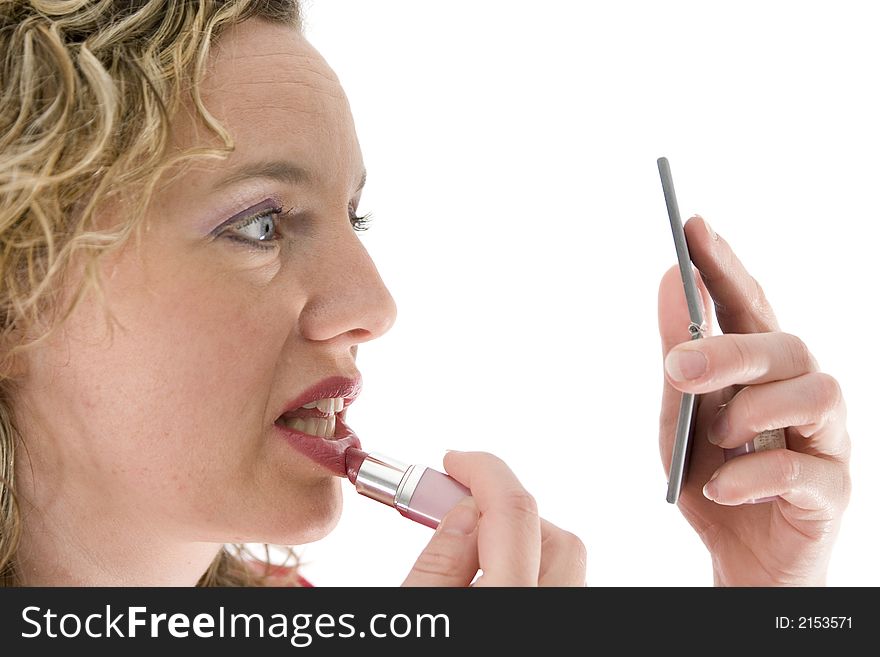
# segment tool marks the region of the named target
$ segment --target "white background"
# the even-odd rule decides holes
[[[880,453],[873,416],[878,404],[878,220],[880,216],[880,47],[877,16],[870,2],[654,2],[318,0],[308,4],[306,34],[338,74],[351,103],[369,175],[361,207],[376,217],[363,239],[398,304],[399,320],[386,336],[359,349],[365,389],[348,416],[366,449],[439,468],[445,449],[490,450],[506,460],[538,501],[543,517],[578,534],[589,549],[589,585],[712,585],[709,555],[676,508],[665,503],[665,479],[658,456],[657,432],[662,370],[656,323],[656,291],[660,276],[676,262],[655,161],[665,155],[671,163],[683,216],[699,212],[728,240],[764,287],[784,329],[805,339],[825,371],[837,376],[847,397],[852,448],[853,494],[833,556],[829,585],[880,585],[876,555]],[[345,509],[339,527],[321,542],[300,548],[304,574],[318,585],[398,585],[430,536],[430,531],[355,493],[345,482]]]

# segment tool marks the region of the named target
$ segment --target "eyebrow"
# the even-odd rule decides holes
[[[314,183],[314,176],[306,169],[291,161],[285,160],[273,160],[247,163],[233,170],[214,184],[212,188],[217,189],[251,178],[267,178],[291,185],[309,185]],[[362,190],[366,182],[366,171],[364,170],[355,193]]]

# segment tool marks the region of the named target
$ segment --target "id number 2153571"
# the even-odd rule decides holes
[[[775,619],[775,629],[852,629],[852,616],[801,616],[797,617],[777,616]]]

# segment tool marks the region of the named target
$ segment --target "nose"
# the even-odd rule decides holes
[[[300,314],[300,332],[306,339],[318,341],[340,341],[350,346],[377,338],[390,329],[396,318],[396,305],[366,249],[354,230],[347,224],[326,239],[324,246],[312,261],[307,281],[308,299]]]

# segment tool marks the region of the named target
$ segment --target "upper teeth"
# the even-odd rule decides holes
[[[318,408],[321,412],[326,414],[338,412],[342,410],[344,403],[344,398],[337,397],[335,398],[326,398],[314,401],[303,405],[303,408],[307,409]]]
[[[306,419],[300,418],[287,418],[282,420],[283,424],[288,427],[304,433],[328,439],[333,439],[336,429],[336,416],[332,415],[328,418],[310,418]]]
[[[344,405],[344,398],[323,398],[302,406],[306,409],[318,408],[326,417],[298,418],[283,416],[280,420],[288,427],[309,434],[330,439],[334,438],[336,427],[336,413],[342,410]]]

